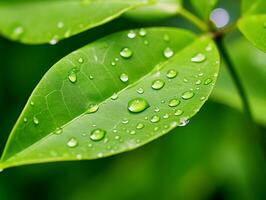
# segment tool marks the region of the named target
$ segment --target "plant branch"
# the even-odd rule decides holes
[[[237,88],[239,94],[242,101],[242,104],[243,110],[246,115],[246,116],[251,123],[254,122],[250,106],[246,93],[239,77],[236,70],[235,69],[230,57],[226,48],[223,41],[224,37],[223,35],[219,35],[219,36],[215,38],[216,43],[223,58],[227,66],[231,76]]]
[[[180,10],[178,10],[178,13],[183,17],[189,21],[202,31],[204,32],[208,32],[209,30],[209,28],[207,24],[196,16],[192,14],[192,13],[187,10],[183,8],[180,8]]]

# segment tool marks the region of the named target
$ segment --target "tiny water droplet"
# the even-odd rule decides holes
[[[159,79],[158,79],[154,81],[153,80],[152,87],[153,89],[158,90],[162,89],[164,87],[165,83],[163,80]]]
[[[56,131],[55,129],[54,134],[59,135],[63,133],[63,129],[61,128],[56,128]]]
[[[97,104],[91,104],[90,106],[89,104],[88,110],[87,108],[86,114],[89,114],[97,112],[99,108],[99,105]]]
[[[103,152],[102,154],[101,152],[97,154],[97,157],[101,158],[102,156],[103,158]]]
[[[212,45],[210,44],[206,47],[206,51],[210,52],[212,49]]]
[[[210,78],[208,78],[204,81],[204,85],[210,85],[208,84],[212,83],[212,79]]]
[[[28,120],[26,117],[25,117],[23,120],[25,124]]]
[[[35,104],[34,101],[31,101],[30,104],[32,106],[36,105]]]
[[[124,58],[128,58],[132,57],[133,53],[130,49],[126,47],[127,48],[123,48],[120,52],[120,56]]]
[[[137,131],[134,130],[130,131],[130,133],[131,135],[135,135],[137,133],[135,132]]]
[[[126,118],[122,120],[123,125],[124,124],[126,124],[130,121]]]
[[[174,51],[169,47],[166,47],[164,50],[163,54],[165,57],[166,58],[170,58],[174,55]]]
[[[165,119],[168,119],[169,118],[169,114],[167,114],[163,115],[164,120]]]
[[[198,85],[202,84],[201,83],[201,80],[197,80],[195,84]]]
[[[143,111],[149,107],[149,104],[145,99],[141,98],[137,98],[130,100],[128,103],[128,109],[129,111],[134,113],[138,113]]]
[[[186,91],[188,92],[184,92],[182,95],[182,97],[185,101],[186,100],[190,99],[195,95],[194,92],[190,91]]]
[[[168,36],[166,33],[163,37],[163,39],[165,42],[169,42],[170,40],[169,34]]]
[[[79,63],[83,63],[84,61],[84,59],[83,58],[79,58],[78,61]]]
[[[170,100],[168,105],[170,106],[168,107],[175,107],[179,105],[180,104],[180,100],[176,99],[171,99],[173,100]]]
[[[130,30],[127,35],[128,37],[128,38],[132,39],[136,37],[136,35],[135,31],[131,30]]]
[[[201,99],[203,102],[206,98],[207,97],[201,97]]]
[[[155,107],[154,111],[157,112],[161,111],[160,110],[160,108],[159,107]]]
[[[142,37],[146,36],[147,32],[144,28],[141,28],[139,31],[139,35]]]
[[[144,128],[144,124],[142,123],[138,123],[136,127],[137,129],[141,129]]]
[[[144,42],[144,45],[149,45],[149,41],[148,40],[144,40],[143,44]]]
[[[177,110],[176,110],[174,114],[175,116],[179,116],[183,114],[183,111],[179,109]]]
[[[182,119],[181,118],[179,125],[178,126],[182,127],[186,126],[189,122],[190,121],[186,118]]]
[[[118,94],[116,93],[114,93],[111,97],[112,100],[114,100],[118,99]]]
[[[144,89],[140,87],[140,88],[137,89],[137,93],[142,94],[144,93]]]
[[[76,138],[70,138],[67,143],[67,146],[71,148],[73,148],[77,146],[78,146],[78,142]]]
[[[71,83],[75,83],[77,80],[77,75],[75,70],[71,70],[68,75],[68,78]]]
[[[89,75],[89,79],[92,80],[95,78],[91,75]]]
[[[77,154],[76,157],[76,159],[81,160],[82,159],[82,155],[81,154]]]
[[[121,139],[120,138],[120,136],[116,135],[115,138],[117,140]]]
[[[64,27],[64,23],[61,21],[57,23],[57,27],[59,28],[63,28]]]
[[[39,123],[39,121],[37,117],[35,115],[33,118],[33,123],[36,125],[40,124]]]
[[[54,37],[55,38],[52,38],[49,42],[49,44],[54,45],[56,45],[58,43],[58,39]]]
[[[92,131],[90,135],[90,139],[93,141],[98,141],[102,140],[105,136],[106,135],[106,131],[102,129],[96,129]]]
[[[167,74],[167,78],[172,79],[176,77],[177,75],[177,71],[172,69],[168,71]]]
[[[70,37],[71,32],[72,31],[68,30],[64,33],[64,37],[66,38]]]
[[[196,54],[193,58],[192,56],[191,61],[196,63],[200,63],[206,60],[206,56],[204,54],[200,53]]]
[[[155,116],[152,116],[150,121],[153,123],[156,123],[160,121],[160,117],[157,115],[153,115]]]
[[[17,39],[24,33],[24,28],[20,26],[19,26],[15,28],[13,32],[13,36],[16,40]]]
[[[114,61],[112,61],[111,64],[112,66],[116,66],[116,62]]]
[[[120,75],[120,80],[125,83],[126,82],[130,79],[129,78],[127,74],[123,73]]]

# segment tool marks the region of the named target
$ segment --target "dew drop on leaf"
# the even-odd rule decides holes
[[[84,59],[83,58],[79,58],[78,61],[79,63],[83,63],[84,61]]]
[[[179,109],[177,110],[176,110],[174,114],[175,116],[179,116],[183,114],[183,111]]]
[[[58,39],[54,37],[55,38],[52,38],[49,42],[49,44],[54,45],[56,45],[58,43]]]
[[[144,28],[141,28],[139,31],[139,35],[142,37],[146,36],[147,32]]]
[[[170,106],[168,107],[175,107],[179,105],[180,104],[180,100],[176,99],[171,99],[173,100],[170,100],[168,105]]]
[[[116,93],[114,93],[111,97],[112,100],[114,100],[118,99],[118,94]]]
[[[102,129],[96,129],[92,131],[90,135],[90,139],[93,141],[98,141],[102,140],[105,136],[106,135],[106,131]]]
[[[123,125],[124,124],[128,124],[129,120],[126,118],[122,120]]]
[[[163,36],[163,40],[166,42],[169,42],[170,40],[170,38],[168,34],[166,34]]]
[[[99,108],[99,105],[97,104],[91,104],[90,106],[89,104],[88,110],[87,108],[86,114],[89,114],[97,112]]]
[[[178,126],[182,127],[186,126],[189,122],[189,120],[185,118],[183,119],[181,119],[179,125]]]
[[[176,77],[177,75],[177,71],[172,69],[168,71],[167,74],[167,78],[172,79]]]
[[[212,79],[210,78],[208,78],[204,81],[204,85],[210,85],[208,84],[212,83]]]
[[[127,74],[123,73],[120,75],[120,80],[125,83],[126,82],[130,79],[129,78]]]
[[[18,39],[24,32],[24,31],[23,27],[19,26],[15,28],[12,34],[12,36],[14,39]]]
[[[77,75],[75,71],[76,70],[71,70],[69,73],[68,78],[71,83],[75,83],[77,80]]]
[[[36,125],[40,124],[39,123],[39,121],[37,117],[35,115],[33,118],[33,123]]]
[[[123,48],[120,52],[120,56],[124,58],[128,58],[132,57],[133,53],[130,49],[126,47],[127,48]]]
[[[153,123],[156,123],[160,121],[160,117],[157,115],[153,115],[155,116],[152,116],[150,121]]]
[[[130,30],[127,35],[128,37],[128,38],[132,39],[136,37],[136,35],[135,31],[131,30]]]
[[[152,87],[153,89],[158,90],[162,89],[164,87],[165,83],[163,80],[159,79],[158,79],[154,81],[153,80]]]
[[[145,99],[141,98],[137,98],[130,100],[128,103],[128,109],[129,111],[134,113],[138,113],[143,111],[149,107],[149,104]]]
[[[137,129],[141,129],[144,128],[144,124],[142,123],[138,123],[136,127]]]
[[[27,123],[28,119],[26,117],[24,118],[23,119],[24,123]]]
[[[184,92],[182,95],[182,97],[185,101],[186,100],[190,99],[195,95],[194,92],[190,91],[186,91],[188,92]]]
[[[57,28],[63,28],[64,27],[64,23],[61,21],[60,20],[57,24]]]
[[[202,84],[201,83],[201,80],[197,80],[195,84],[198,85]]]
[[[76,138],[70,138],[67,143],[67,146],[71,148],[73,148],[77,146],[78,146],[78,142]]]
[[[196,63],[200,63],[206,60],[206,56],[204,54],[200,53],[196,54],[193,58],[192,56],[191,61]]]
[[[170,58],[174,55],[174,51],[169,47],[166,47],[164,50],[163,54],[165,58]]]
[[[144,40],[143,44],[144,42],[144,45],[149,45],[149,41],[148,40]]]
[[[56,128],[56,131],[55,129],[54,134],[59,135],[63,133],[63,129],[61,128]]]
[[[137,93],[142,94],[144,93],[144,89],[140,87],[140,88],[137,89]]]

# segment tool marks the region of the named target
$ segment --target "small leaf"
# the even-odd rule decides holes
[[[112,20],[130,9],[144,4],[147,0],[80,0],[82,1],[75,0],[57,1],[59,0],[51,1],[45,0],[47,1],[23,0],[25,1],[0,2],[0,33],[10,39],[30,44],[37,44],[46,43],[55,44],[60,40],[71,36],[100,25]]]
[[[183,126],[187,124],[189,119],[196,114],[207,99],[211,92],[216,79],[219,67],[219,56],[214,43],[207,37],[196,39],[194,35],[187,31],[168,28],[145,29],[147,35],[143,36],[138,34],[142,29],[117,33],[90,44],[72,53],[61,60],[52,67],[37,86],[22,113],[11,134],[2,157],[2,164],[7,167],[33,163],[68,160],[93,159],[112,155],[133,149],[151,141],[168,132],[177,126]],[[199,55],[204,55],[204,59],[199,62],[193,60]],[[126,49],[130,53],[130,57],[120,53]],[[135,38],[129,37],[133,32],[137,34]],[[174,53],[169,56],[169,49]],[[167,57],[164,49],[168,49]],[[199,80],[203,84],[196,84]]]
[[[243,18],[239,21],[238,26],[240,30],[249,41],[258,48],[263,51],[266,52],[266,14],[264,15],[256,15],[248,16]]]
[[[256,14],[262,14],[266,13],[266,1],[264,0],[242,0],[242,13],[244,16]]]
[[[182,6],[182,0],[157,0],[155,4],[153,5],[149,5],[137,8],[133,10],[128,11],[124,16],[131,19],[142,22],[145,21],[147,22],[152,21],[156,21],[160,20],[176,15],[179,11]]]
[[[218,2],[218,0],[190,0],[191,3],[194,8],[197,12],[203,19],[207,21],[209,18],[209,16],[212,10]]]

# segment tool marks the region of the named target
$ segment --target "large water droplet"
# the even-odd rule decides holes
[[[102,129],[96,129],[92,131],[90,135],[90,139],[93,141],[98,141],[102,140],[105,136],[106,135],[106,131]]]
[[[163,53],[166,58],[170,58],[174,55],[174,51],[169,47],[165,48]]]
[[[176,77],[177,75],[177,71],[172,69],[168,71],[167,74],[167,78],[172,79]]]
[[[98,111],[99,107],[99,105],[97,104],[93,104],[89,105],[89,106],[86,112],[88,114],[94,113]]]
[[[168,105],[171,107],[175,107],[179,105],[180,104],[180,100],[176,99],[171,99],[173,100],[170,100]]]
[[[159,79],[158,79],[154,81],[153,80],[152,87],[153,89],[158,90],[162,89],[164,87],[165,83],[163,80]]]
[[[152,116],[150,121],[153,123],[156,123],[160,121],[160,117],[157,115],[153,115],[155,116]]]
[[[128,109],[129,111],[134,113],[138,113],[143,111],[149,107],[149,104],[145,99],[141,98],[137,98],[130,100],[128,103]]]
[[[78,142],[76,138],[70,138],[67,143],[67,146],[71,148],[73,148],[77,146],[78,146]]]
[[[40,124],[39,123],[39,121],[37,117],[35,115],[33,118],[33,123],[36,125]]]
[[[71,70],[69,73],[68,78],[71,83],[75,83],[77,81],[77,77],[76,70]]]
[[[193,58],[192,56],[191,61],[196,63],[200,63],[206,60],[206,56],[204,54],[200,53],[196,54]]]
[[[182,97],[185,101],[186,100],[190,99],[195,95],[194,92],[190,91],[186,91],[188,92],[184,92],[182,95]]]
[[[128,38],[132,39],[136,37],[136,35],[135,31],[131,30],[130,30],[127,35],[128,37]]]
[[[127,74],[123,73],[120,75],[120,80],[125,83],[126,82],[130,79],[129,78]]]
[[[128,58],[132,57],[133,53],[129,48],[123,48],[120,52],[120,56],[124,58]]]

